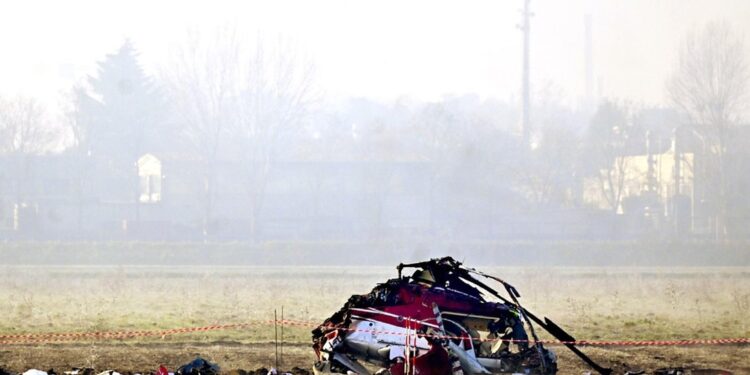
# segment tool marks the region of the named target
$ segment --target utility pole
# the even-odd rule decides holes
[[[523,22],[520,28],[523,33],[523,67],[522,90],[522,98],[523,102],[522,115],[522,133],[524,145],[528,147],[530,144],[530,94],[529,71],[530,60],[529,55],[529,51],[530,45],[529,41],[530,33],[530,18],[532,15],[530,11],[530,0],[524,0],[523,18]]]

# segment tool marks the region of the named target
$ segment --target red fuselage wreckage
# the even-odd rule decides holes
[[[380,368],[374,373],[395,375],[414,374],[452,375],[457,374],[492,374],[517,373],[546,375],[557,373],[556,355],[541,344],[533,327],[539,326],[561,341],[600,374],[610,374],[611,370],[598,365],[575,347],[575,339],[547,318],[540,319],[522,307],[518,301],[520,296],[513,286],[496,277],[466,267],[449,257],[409,264],[400,264],[397,268],[399,277],[378,285],[369,294],[352,296],[342,308],[313,331],[313,346],[318,360],[313,368],[317,374],[336,373],[372,374],[360,360]],[[504,297],[484,283],[483,279],[499,282],[510,297]],[[403,268],[416,268],[411,276],[401,276]],[[485,293],[497,299],[496,303],[485,299]]]

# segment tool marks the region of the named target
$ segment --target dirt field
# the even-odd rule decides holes
[[[368,292],[376,283],[395,276],[395,268],[255,267],[45,267],[0,266],[0,334],[107,331],[112,330],[150,330],[273,320],[273,312],[284,307],[285,318],[301,321],[320,322],[339,308],[351,294]],[[530,310],[553,319],[579,339],[600,340],[717,338],[750,337],[750,270],[743,268],[690,268],[668,269],[644,268],[497,268],[484,270],[501,276],[515,285],[522,294],[522,302]],[[35,368],[60,370],[83,366],[124,371],[152,371],[161,363],[173,369],[199,355],[216,362],[224,369],[252,369],[274,365],[273,325],[259,324],[249,328],[161,337],[107,341],[95,340],[42,344],[5,344],[0,346],[0,366],[13,371]],[[596,359],[617,369],[627,365],[652,369],[669,366],[726,368],[740,374],[750,374],[750,345],[705,347],[613,347],[584,349]],[[309,367],[313,360],[308,326],[285,327],[284,367]],[[587,369],[563,347],[556,347],[562,374],[578,374]]]

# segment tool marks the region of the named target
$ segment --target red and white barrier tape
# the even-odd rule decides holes
[[[307,321],[285,320],[267,320],[254,322],[194,327],[187,327],[161,330],[76,332],[59,333],[13,334],[0,335],[0,345],[25,344],[35,344],[84,340],[124,339],[140,337],[163,337],[180,334],[250,328],[254,326],[273,325],[307,327],[305,328],[319,327],[319,324]],[[541,343],[548,345],[557,345],[574,344],[580,346],[688,346],[738,344],[750,344],[750,338],[721,338],[717,339],[658,340],[581,340],[570,342],[555,340],[540,340]],[[345,331],[392,335],[407,335],[405,331],[389,331],[370,329],[338,328]],[[429,337],[441,339],[456,339],[460,337],[432,334],[417,334],[422,337]],[[529,342],[529,340],[497,339],[479,339],[474,341],[491,342],[500,341],[511,342]]]

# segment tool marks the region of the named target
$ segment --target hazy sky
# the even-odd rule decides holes
[[[297,41],[316,62],[318,85],[331,97],[364,96],[387,100],[403,96],[432,100],[448,94],[472,93],[505,99],[519,96],[521,63],[521,32],[517,29],[523,0],[455,1],[275,1],[98,1],[67,0],[63,1],[15,1],[3,3],[0,13],[0,93],[34,95],[51,102],[75,82],[96,71],[95,63],[130,38],[140,52],[142,65],[151,73],[161,69],[175,45],[183,41],[189,27],[213,32],[220,24],[235,24],[242,32],[274,36],[280,33]],[[605,95],[653,105],[664,101],[664,81],[671,70],[680,41],[689,29],[715,19],[727,20],[747,41],[750,34],[750,1],[641,0],[599,1],[532,0],[532,81],[536,88],[552,85],[570,104],[576,104],[584,90],[584,13],[592,14],[595,75],[603,84],[599,91]]]

